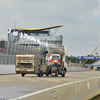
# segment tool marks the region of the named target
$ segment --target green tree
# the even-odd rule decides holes
[[[68,62],[69,60],[73,63],[78,63],[82,60],[79,59],[75,56],[71,56],[73,55],[69,56],[66,56],[65,61]]]

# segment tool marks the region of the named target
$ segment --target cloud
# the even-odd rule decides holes
[[[86,55],[92,51],[95,46],[96,46],[100,47],[99,42],[100,44],[100,23],[100,13],[99,15],[100,9],[100,0],[57,0],[33,0],[10,0],[6,1],[0,0],[0,19],[1,27],[3,23],[4,24],[4,28],[3,37],[7,38],[7,32],[8,28],[15,28],[15,19],[16,21],[16,26],[20,27],[33,28],[40,28],[52,26],[57,25],[63,25],[63,27],[59,28],[59,29],[56,34],[56,36],[63,35],[64,40],[63,45],[67,46],[68,47],[67,54],[70,55],[76,55],[74,56],[82,55]],[[81,52],[78,51],[82,50],[81,51]]]
[[[100,10],[100,0],[98,0],[98,5],[93,11],[93,18],[96,18],[100,17],[100,12],[99,14]]]

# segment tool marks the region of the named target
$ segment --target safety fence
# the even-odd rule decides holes
[[[22,96],[12,99],[8,99],[11,100],[89,100],[95,96],[99,94],[100,94],[100,77],[96,78],[93,78],[80,81],[76,82],[69,83],[61,85],[46,89],[35,92]]]
[[[0,54],[0,65],[15,65],[15,55],[8,55]]]
[[[19,54],[46,54],[44,53],[48,50],[47,49],[45,46],[35,47],[31,47],[28,45],[22,45],[15,43],[4,41],[0,41],[0,65],[15,65],[15,56]]]
[[[19,43],[14,43],[6,41],[0,41],[0,54],[6,54],[10,55],[23,54],[34,54],[32,53],[37,54],[42,54],[40,53],[44,54],[42,53],[48,49],[44,46],[35,47],[31,47],[30,44],[25,45],[17,44]]]

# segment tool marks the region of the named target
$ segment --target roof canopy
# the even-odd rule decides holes
[[[43,28],[36,28],[34,29],[30,28],[26,28],[16,27],[16,28],[24,30],[44,30],[56,28],[63,27],[63,25],[60,25],[51,27]]]

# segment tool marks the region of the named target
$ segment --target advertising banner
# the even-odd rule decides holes
[[[100,57],[90,56],[78,56],[78,59],[96,59],[100,60]]]

